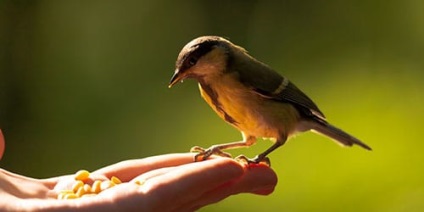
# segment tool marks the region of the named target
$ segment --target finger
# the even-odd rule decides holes
[[[105,167],[92,173],[102,174],[109,178],[115,176],[126,182],[131,180],[137,176],[149,171],[153,170],[167,167],[171,167],[194,162],[193,158],[195,154],[191,153],[177,153],[173,154],[169,154],[157,156],[148,157],[148,158],[128,160],[124,161]]]
[[[246,174],[239,180],[235,181],[232,188],[226,188],[232,190],[233,194],[243,193],[245,192],[257,194],[262,195],[267,195],[273,192],[276,185],[278,181],[278,178],[275,172],[268,165],[262,164],[253,164],[246,168]]]
[[[152,178],[157,177],[161,175],[166,174],[179,168],[179,166],[175,166],[173,167],[167,167],[154,170],[149,171],[142,174],[132,179],[131,181],[135,181],[144,182]]]
[[[182,165],[178,166],[176,166],[160,168],[159,169],[151,170],[140,175],[132,179],[134,180],[131,181],[136,181],[143,182],[154,177],[158,177],[159,176],[167,173],[177,169],[180,169]],[[218,158],[220,156],[212,156],[207,160],[210,160]]]
[[[144,182],[152,178],[157,177],[161,175],[166,174],[177,169],[180,169],[182,165],[179,166],[167,167],[153,170],[146,172],[136,177],[131,180],[133,182],[137,181],[140,182]],[[213,156],[208,159],[209,160],[213,160],[211,159],[216,158],[219,156]]]
[[[238,179],[223,185],[213,190],[202,195],[198,200],[188,204],[182,207],[181,209],[189,209],[195,210],[204,206],[214,203],[218,202],[232,195],[240,193],[251,193],[261,195],[267,195],[273,192],[278,180],[275,172],[267,166],[259,164],[261,165],[252,165],[245,169],[244,175]]]
[[[197,199],[206,192],[214,189],[229,181],[240,177],[243,173],[243,167],[234,160],[226,158],[217,158],[209,160],[190,164],[183,165],[177,169],[146,181],[141,188],[144,193],[149,194],[149,202],[154,203],[151,205],[159,205],[164,207],[163,202],[165,200],[171,200],[170,204],[166,206],[168,210],[172,210]]]

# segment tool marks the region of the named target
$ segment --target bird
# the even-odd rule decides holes
[[[242,47],[232,43],[228,39],[218,36],[202,36],[192,40],[183,47],[177,58],[174,72],[169,83],[169,88],[186,79],[192,79],[197,80],[201,96],[217,114],[221,118],[241,132],[243,139],[239,141],[214,145],[207,148],[196,146],[190,150],[197,153],[194,157],[195,161],[205,160],[212,155],[231,157],[225,150],[251,146],[256,143],[258,138],[270,138],[273,142],[272,146],[253,158],[248,158],[242,154],[237,159],[256,164],[263,162],[270,163],[268,155],[281,146],[291,137],[301,132],[312,131],[327,136],[343,146],[350,146],[357,145],[367,150],[373,149],[358,139],[329,123],[323,113],[311,99],[287,78],[283,76],[264,63],[254,58]]]

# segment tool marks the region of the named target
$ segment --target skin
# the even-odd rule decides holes
[[[260,195],[267,195],[273,192],[277,182],[277,177],[274,171],[267,166],[260,164],[248,166],[228,158],[212,157],[208,160],[200,162],[193,162],[193,153],[182,153],[155,156],[141,159],[123,161],[92,172],[90,176],[93,180],[110,178],[115,176],[121,179],[123,183],[106,190],[95,196],[73,200],[56,200],[57,192],[68,188],[74,182],[73,175],[68,175],[44,179],[35,179],[13,173],[0,168],[0,208],[9,211],[193,211],[210,204],[218,202],[232,195],[242,193],[250,193]],[[0,147],[4,145],[4,140],[0,130]],[[138,185],[133,182],[135,180],[145,181],[143,185]]]

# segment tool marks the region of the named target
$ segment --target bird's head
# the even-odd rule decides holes
[[[176,63],[176,68],[174,74],[170,80],[169,87],[171,87],[178,82],[188,78],[193,78],[199,81],[218,76],[227,70],[226,68],[233,53],[235,48],[239,48],[226,39],[216,36],[203,36],[195,39],[185,45],[179,54]]]

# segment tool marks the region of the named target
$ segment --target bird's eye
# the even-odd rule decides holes
[[[195,57],[191,57],[188,59],[188,63],[190,66],[194,66],[197,62],[197,58]]]

